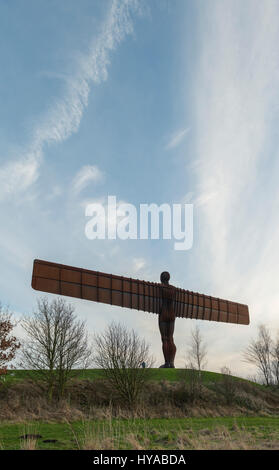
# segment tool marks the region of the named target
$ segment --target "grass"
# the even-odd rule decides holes
[[[0,390],[0,449],[14,450],[19,449],[31,450],[108,449],[161,449],[165,450],[180,449],[279,449],[279,419],[278,394],[243,379],[231,377],[232,382],[224,383],[224,375],[212,372],[202,372],[202,388],[194,391],[196,401],[190,401],[191,382],[193,373],[184,369],[148,369],[149,381],[145,387],[145,394],[137,412],[133,413],[111,402],[111,390],[106,391],[103,371],[95,369],[81,371],[69,386],[64,400],[51,403],[47,401],[42,390],[28,380],[35,372],[20,370],[9,371]],[[231,389],[237,391],[235,396],[226,396]],[[186,382],[179,382],[182,373]],[[232,398],[232,402],[227,404],[228,398]]]
[[[169,382],[174,382],[179,381],[179,376],[182,370],[186,375],[191,372],[184,369],[165,369],[156,368],[152,369],[146,369],[149,376],[149,380],[156,381],[160,381],[165,380]],[[34,371],[24,370],[9,370],[5,378],[5,383],[12,383],[21,381],[29,378],[33,378],[35,374]],[[80,380],[84,379],[92,381],[105,378],[103,370],[97,369],[86,369],[88,370],[73,371],[73,378],[77,376]],[[208,371],[202,371],[202,380],[204,384],[214,381],[218,381],[222,379],[222,374]],[[235,377],[234,377],[235,380],[246,380]]]
[[[219,418],[145,419],[114,419],[57,423],[34,422],[23,424],[0,423],[0,440],[2,449],[35,449],[41,450],[95,449],[213,449],[228,449],[232,448],[251,449],[279,449],[279,417],[220,417]],[[28,439],[19,438],[25,434],[32,436]],[[39,434],[40,438],[31,438]]]

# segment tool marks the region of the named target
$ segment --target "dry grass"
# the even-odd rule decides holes
[[[129,418],[134,417],[147,419],[152,418],[208,417],[249,415],[268,416],[279,414],[279,394],[274,394],[247,383],[242,383],[236,391],[233,402],[229,406],[221,392],[222,382],[217,385],[203,386],[199,387],[199,395],[194,398],[189,395],[185,384],[164,381],[150,382],[146,385],[144,393],[141,400],[133,410],[129,409],[122,403],[112,396],[111,391],[102,380],[93,382],[86,380],[73,382],[67,389],[67,394],[64,400],[48,402],[42,389],[29,380],[24,380],[19,383],[13,383],[6,387],[0,387],[0,420],[13,422],[40,421],[79,421],[93,419],[106,419],[111,415],[118,418]]]
[[[27,438],[28,439],[21,440],[20,445],[21,450],[36,450],[37,446],[37,439]]]
[[[23,450],[36,450],[38,438],[36,437],[38,434],[36,427],[28,425],[25,425],[22,430],[22,436],[20,440],[20,449]]]
[[[103,422],[98,423],[98,426],[93,426],[88,423],[83,423],[78,444],[78,447],[83,450],[110,450],[119,449],[120,443],[120,426],[113,427],[112,424],[111,415],[110,418]]]
[[[279,449],[279,433],[276,431],[267,438],[265,431],[258,429],[250,430],[235,423],[230,430],[227,425],[218,425],[213,428],[205,428],[197,430],[190,429],[186,430],[181,428],[174,431],[167,430],[165,426],[163,425],[150,428],[148,420],[143,420],[143,425],[140,429],[136,420],[118,420],[113,422],[112,416],[107,416],[107,420],[101,422],[96,426],[89,422],[83,422],[78,433],[73,432],[78,448],[84,450],[113,450],[124,449],[145,450],[150,449],[163,450],[167,449],[190,450],[241,450],[264,449]]]
[[[146,429],[139,431],[135,422],[130,422],[119,420],[113,424],[112,420],[112,416],[105,421],[101,422],[97,426],[93,426],[89,422],[84,422],[81,427],[78,440],[78,448],[84,450],[117,450],[121,448],[141,450],[144,449],[148,449],[150,445],[150,441],[147,437],[148,426],[146,423]]]
[[[279,449],[279,440],[270,436],[269,440],[254,435],[245,428],[240,428],[236,426],[234,430],[230,431],[226,426],[218,426],[213,430],[205,429],[195,433],[182,433],[177,440],[177,449],[182,450],[190,449],[197,450],[250,450]]]
[[[2,448],[11,448],[11,443],[13,439],[15,448],[29,450],[49,448],[91,450],[116,450],[123,449],[146,450],[150,449],[157,450],[224,450],[279,449],[279,428],[275,426],[278,421],[273,418],[221,418],[217,420],[210,418],[195,418],[178,420],[168,419],[151,420],[147,419],[114,419],[111,415],[102,421],[84,421],[76,423],[33,423],[27,424],[19,431],[18,425],[9,424],[5,431],[5,435]],[[47,443],[49,435],[56,442],[55,447]]]
[[[155,442],[147,433],[143,436],[134,430],[129,431],[123,436],[121,429],[109,431],[103,428],[93,432],[89,429],[86,430],[81,448],[87,450],[116,450],[121,448],[139,450],[150,449],[163,450],[167,448],[182,450],[241,450],[264,449],[279,449],[279,440],[270,439],[272,440],[259,439],[245,429],[237,428],[231,431],[225,426],[218,426],[212,430],[204,429],[197,431],[182,431],[173,441],[164,430],[154,431],[156,437]]]

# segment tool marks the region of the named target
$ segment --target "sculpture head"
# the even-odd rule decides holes
[[[170,279],[170,275],[169,272],[165,271],[161,273],[160,278],[162,284],[168,284]]]

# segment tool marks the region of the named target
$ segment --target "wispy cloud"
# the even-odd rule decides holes
[[[190,129],[191,128],[183,128],[185,129],[181,129],[172,134],[167,145],[166,144],[166,149],[172,149],[180,145],[185,138],[188,133]]]
[[[0,171],[0,200],[6,196],[25,190],[36,181],[39,175],[39,168],[43,158],[44,146],[65,141],[69,136],[78,131],[84,110],[87,105],[91,84],[98,84],[107,79],[110,53],[124,40],[125,36],[133,32],[133,25],[131,13],[140,10],[138,0],[113,0],[99,37],[93,39],[89,49],[89,53],[85,55],[80,55],[74,76],[68,78],[64,94],[56,101],[40,119],[33,133],[33,137],[27,149],[20,158],[4,165]]]
[[[279,327],[279,322],[275,315],[279,300],[277,285],[279,260],[278,240],[279,236],[279,222],[278,209],[279,195],[277,177],[279,168],[275,124],[278,120],[278,109],[275,105],[279,98],[279,55],[277,46],[279,39],[279,4],[275,1],[230,1],[224,2],[214,1],[200,12],[201,47],[197,71],[196,92],[196,153],[199,159],[199,164],[196,169],[197,183],[197,193],[201,195],[199,215],[201,279],[204,272],[213,289],[212,293],[248,303],[250,307],[252,326],[259,321],[265,321],[274,328]],[[239,348],[237,344],[231,347]]]
[[[73,181],[73,190],[75,194],[79,194],[89,183],[96,183],[102,180],[103,178],[103,173],[97,166],[93,165],[84,165],[78,172],[75,177]]]
[[[218,191],[213,191],[211,192],[202,193],[198,196],[197,196],[193,203],[196,208],[198,208],[207,204],[215,198],[218,198]]]
[[[133,271],[134,273],[138,273],[140,271],[144,268],[145,268],[146,264],[146,260],[143,258],[134,258],[133,261]]]
[[[41,157],[41,151],[32,150],[34,151],[26,154],[25,156],[18,160],[6,163],[0,170],[0,201],[6,197],[12,195],[16,193],[25,191],[29,186],[37,180],[39,173],[39,168]]]

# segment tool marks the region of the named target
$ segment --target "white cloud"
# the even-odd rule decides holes
[[[218,197],[218,191],[210,191],[212,192],[202,193],[198,196],[196,198],[193,202],[194,206],[197,208],[207,204]]]
[[[73,181],[73,190],[75,194],[77,194],[81,192],[90,182],[96,183],[102,180],[103,176],[103,174],[99,169],[97,166],[91,165],[84,165],[79,171],[76,175]]]
[[[166,149],[172,149],[180,145],[183,140],[184,140],[190,129],[191,128],[184,128],[186,129],[179,130],[172,134],[168,143],[166,146]]]
[[[106,20],[103,25],[100,35],[91,42],[88,54],[80,55],[77,65],[76,75],[68,78],[63,96],[58,99],[40,119],[33,133],[33,138],[27,150],[21,158],[3,166],[0,173],[0,199],[10,194],[25,190],[36,181],[39,175],[39,169],[43,156],[43,149],[46,144],[61,143],[78,130],[84,110],[87,106],[91,83],[98,84],[107,79],[110,54],[125,37],[133,32],[133,25],[131,17],[131,11],[139,11],[139,5],[137,0],[112,0]]]
[[[9,162],[0,169],[0,201],[6,197],[14,194],[18,192],[23,192],[32,184],[36,181],[39,175],[39,166],[41,157],[41,153],[35,151],[30,154],[25,155],[22,159],[15,161]]]
[[[138,272],[142,270],[146,265],[146,260],[143,258],[134,258],[133,261],[133,272],[137,273]]]
[[[265,2],[248,0],[244,2],[230,0],[226,2],[214,1],[200,12],[201,47],[197,72],[195,105],[196,150],[200,164],[196,167],[197,193],[201,194],[198,220],[201,279],[205,276],[215,295],[246,303],[250,306],[251,326],[239,335],[235,330],[234,343],[230,345],[236,354],[234,368],[239,366],[240,351],[251,336],[258,322],[263,321],[273,329],[278,328],[277,309],[279,298],[277,286],[279,259],[278,241],[279,237],[279,220],[278,209],[279,197],[277,176],[279,169],[275,124],[278,120],[279,78],[279,55],[277,46],[279,39],[279,4],[275,1]],[[195,259],[196,267],[199,261]]]

